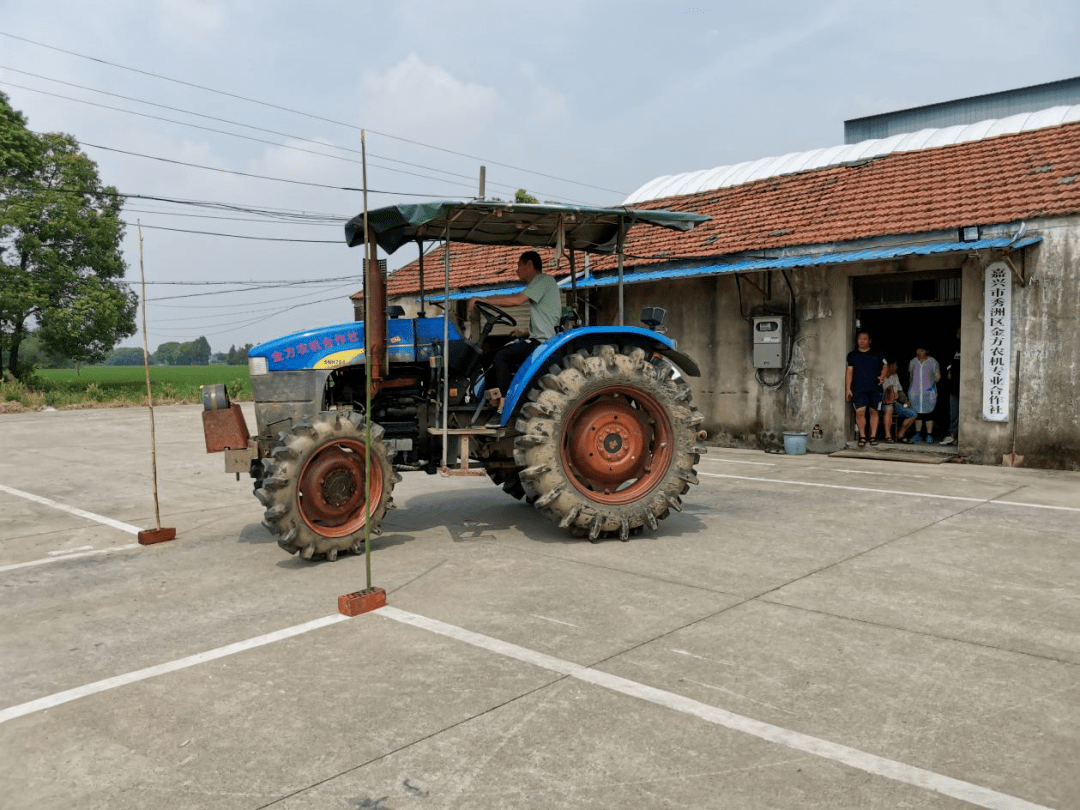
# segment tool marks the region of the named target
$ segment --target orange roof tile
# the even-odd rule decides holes
[[[892,154],[857,163],[768,178],[738,186],[649,201],[637,207],[690,211],[711,216],[712,220],[686,233],[645,226],[634,227],[627,236],[626,266],[639,268],[684,259],[705,259],[748,251],[833,243],[889,235],[901,235],[1080,213],[1080,122],[971,142]],[[453,244],[451,251],[452,289],[501,285],[518,281],[514,270],[521,248]],[[415,260],[388,277],[389,296],[419,291],[418,266]],[[425,289],[443,289],[442,249],[425,256]],[[594,270],[614,268],[615,257],[591,258]],[[547,263],[552,251],[540,251]]]

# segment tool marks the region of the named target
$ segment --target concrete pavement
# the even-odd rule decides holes
[[[372,555],[373,583],[387,589],[389,610],[338,620],[336,597],[365,587],[363,557],[311,564],[284,554],[265,530],[248,480],[223,474],[221,457],[204,454],[198,406],[156,408],[162,521],[180,532],[174,542],[139,548],[132,531],[153,526],[146,409],[33,413],[0,416],[0,721],[0,771],[5,807],[392,808],[621,807],[826,808],[1080,807],[1080,473],[713,450],[698,465],[701,483],[656,534],[595,544],[568,538],[536,512],[485,481],[405,474]]]

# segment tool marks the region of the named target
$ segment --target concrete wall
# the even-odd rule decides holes
[[[1010,368],[1014,376],[1019,372],[1016,419],[1007,423],[987,422],[981,416],[982,391],[983,263],[971,261],[964,266],[965,291],[969,289],[969,279],[975,295],[965,295],[963,305],[963,345],[978,349],[964,352],[961,398],[963,453],[980,463],[999,464],[1003,454],[1011,452],[1014,427],[1016,435],[1016,452],[1025,456],[1024,466],[1080,471],[1080,224],[1074,219],[1042,221],[1026,232],[1042,235],[1045,241],[1025,251],[1023,267],[1028,277],[1027,286],[1012,285],[1012,353],[1019,352],[1019,368]]]
[[[973,463],[996,464],[1012,449],[1013,422],[987,422],[982,415],[983,358],[982,351],[984,270],[996,257],[985,253],[966,257],[913,257],[896,261],[789,270],[788,275],[794,292],[797,332],[786,384],[774,389],[759,382],[752,364],[752,328],[745,318],[768,310],[791,311],[790,291],[779,271],[743,276],[741,313],[735,276],[714,276],[624,287],[626,324],[635,325],[644,306],[666,306],[668,335],[701,366],[702,376],[691,380],[696,406],[703,412],[711,443],[731,447],[776,448],[783,444],[783,430],[821,431],[821,437],[807,439],[810,452],[830,452],[841,448],[851,436],[853,418],[844,396],[845,356],[852,347],[855,327],[852,276],[955,270],[961,266],[962,353],[960,455]],[[1045,241],[1014,256],[1014,262],[1022,262],[1031,282],[1025,287],[1014,282],[1012,345],[1021,352],[1016,449],[1025,456],[1025,466],[1079,470],[1080,461],[1080,219],[1028,223],[1026,235],[1042,235]],[[618,292],[607,287],[596,292],[600,323],[615,323]],[[780,378],[779,372],[767,370],[761,374],[766,383]]]

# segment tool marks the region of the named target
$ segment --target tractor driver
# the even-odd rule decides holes
[[[561,316],[560,292],[554,278],[542,272],[542,259],[535,250],[528,250],[520,256],[517,266],[517,274],[526,287],[521,293],[485,297],[484,301],[497,306],[518,306],[528,303],[530,317],[529,330],[515,329],[510,332],[511,338],[525,338],[509,342],[497,352],[494,358],[494,387],[488,388],[488,396],[501,415],[505,401],[505,393],[509,388],[514,373],[539,344],[554,335]],[[476,297],[468,300],[468,311],[471,315],[475,307]]]

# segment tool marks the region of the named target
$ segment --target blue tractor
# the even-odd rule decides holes
[[[695,467],[703,448],[702,415],[691,405],[691,390],[684,378],[700,374],[695,362],[677,350],[675,342],[655,329],[661,316],[654,313],[646,321],[655,328],[596,326],[568,328],[540,345],[516,373],[497,427],[492,427],[484,396],[494,326],[516,323],[506,311],[480,301],[481,329],[477,341],[464,336],[445,305],[442,317],[387,317],[385,277],[374,260],[377,245],[389,253],[406,244],[438,241],[446,244],[446,304],[449,300],[449,243],[460,242],[620,254],[619,321],[622,317],[621,251],[626,229],[637,224],[688,231],[707,217],[668,211],[472,201],[440,201],[382,208],[354,218],[345,227],[349,246],[366,245],[366,319],[289,335],[257,346],[248,352],[257,429],[251,437],[241,413],[222,386],[205,386],[203,418],[208,452],[225,451],[227,472],[249,472],[265,512],[264,524],[285,550],[306,559],[335,559],[341,551],[363,551],[365,532],[378,533],[402,470],[447,474],[485,474],[512,496],[529,502],[571,535],[597,541],[656,529],[696,480]]]

